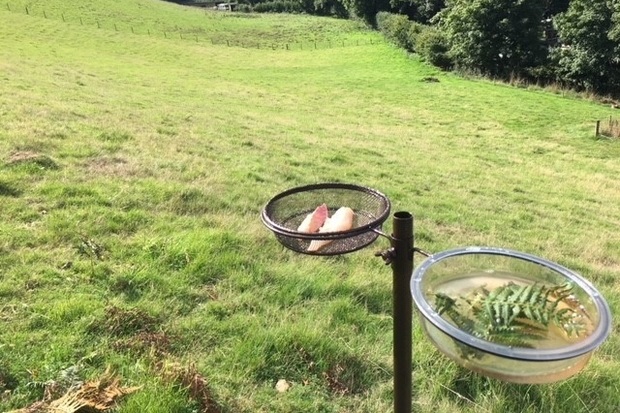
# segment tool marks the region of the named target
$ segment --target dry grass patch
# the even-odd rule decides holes
[[[160,323],[158,319],[142,310],[136,308],[128,309],[124,309],[114,306],[108,306],[105,310],[103,318],[92,323],[90,327],[90,331],[96,333],[106,333],[116,337],[141,334],[151,334],[156,332]]]
[[[176,363],[160,363],[156,366],[156,370],[159,371],[164,381],[177,385],[186,390],[190,398],[198,404],[200,413],[220,413],[223,411],[221,405],[216,401],[206,378],[201,374],[193,363],[186,366],[182,366]]]
[[[59,167],[57,163],[53,159],[46,155],[35,152],[29,151],[17,151],[8,156],[7,163],[8,166],[14,166],[28,164],[38,167],[42,169],[58,169]]]
[[[130,337],[119,339],[112,344],[113,348],[118,351],[131,351],[132,353],[143,354],[148,354],[156,358],[163,358],[169,354],[171,347],[171,339],[169,335],[163,332],[140,332]]]
[[[108,177],[127,178],[134,178],[143,175],[137,167],[124,158],[116,156],[104,156],[91,159],[81,165],[89,173],[87,174],[100,177],[104,176]]]
[[[28,407],[8,412],[8,413],[94,413],[108,411],[116,406],[117,402],[121,397],[134,392],[140,389],[140,387],[121,387],[119,378],[107,370],[99,379],[88,381],[84,383],[74,383],[70,386],[66,387],[62,384],[54,380],[47,382],[45,386],[43,400],[35,402]]]

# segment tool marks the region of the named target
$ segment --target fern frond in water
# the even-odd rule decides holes
[[[500,344],[529,348],[533,347],[530,341],[543,338],[544,332],[519,320],[513,320],[512,325],[504,326],[498,325],[489,317],[489,313],[474,311],[474,307],[470,301],[464,300],[460,300],[464,306],[458,303],[457,300],[441,293],[437,293],[435,299],[437,312],[447,318],[453,321],[456,326],[461,330],[473,336]]]
[[[535,341],[546,338],[549,325],[553,323],[569,336],[574,335],[579,336],[586,328],[582,315],[570,307],[558,308],[561,301],[574,300],[571,284],[548,286],[541,284],[519,285],[511,282],[489,291],[484,287],[477,288],[467,295],[454,298],[442,293],[436,293],[435,298],[436,311],[453,322],[460,329],[472,335],[495,343],[518,347],[533,348]]]

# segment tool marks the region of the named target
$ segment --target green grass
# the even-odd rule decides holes
[[[109,366],[129,385],[144,386],[121,403],[118,412],[191,412],[204,410],[205,402],[183,386],[181,378],[162,374],[161,362],[195,367],[208,384],[209,396],[223,412],[386,412],[392,406],[391,273],[373,253],[389,246],[383,239],[364,251],[327,259],[301,256],[285,250],[260,223],[259,214],[267,199],[284,189],[313,182],[342,181],[375,187],[389,196],[395,209],[414,213],[418,246],[434,252],[465,245],[501,246],[540,255],[581,272],[601,290],[615,312],[619,310],[620,238],[619,144],[593,138],[595,121],[614,113],[608,107],[535,89],[522,89],[440,73],[380,41],[354,23],[301,16],[231,17],[154,1],[99,2],[86,5],[56,0],[30,3],[30,16],[17,8],[27,3],[14,1],[0,13],[0,214],[0,411],[22,408],[44,396],[41,383],[59,379],[63,371],[74,366],[82,379],[97,377]],[[467,372],[441,356],[414,322],[414,404],[419,412],[616,412],[620,405],[619,342],[615,334],[597,351],[587,369],[572,379],[543,387],[506,384]],[[281,44],[311,39],[374,38],[356,46],[295,50],[229,47],[185,39],[132,33],[117,26],[188,33],[202,26],[208,40],[207,18],[219,21],[218,33],[251,40],[259,29]],[[290,391],[279,395],[273,387],[280,377],[294,383]],[[440,82],[422,82],[431,75]]]
[[[18,0],[6,1],[4,8],[8,11],[56,20],[72,25],[83,25],[122,32],[126,34],[141,35],[205,43],[234,45],[254,48],[289,49],[309,49],[361,45],[380,41],[380,37],[375,33],[366,29],[361,22],[355,23],[343,20],[328,20],[311,16],[296,16],[293,24],[288,16],[221,12],[216,12],[212,10],[183,7],[173,3],[151,0],[138,0],[127,2],[108,0],[98,2],[96,8],[87,3],[75,4],[66,1]]]

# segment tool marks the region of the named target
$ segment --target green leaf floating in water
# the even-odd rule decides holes
[[[573,286],[569,283],[553,286],[538,284],[520,285],[510,282],[489,291],[483,286],[475,289],[464,296],[451,297],[443,293],[435,293],[436,311],[451,321],[460,329],[476,337],[500,344],[534,349],[536,341],[546,339],[551,322],[569,337],[574,336],[578,337],[586,331],[585,313],[576,310],[580,305],[572,293]]]

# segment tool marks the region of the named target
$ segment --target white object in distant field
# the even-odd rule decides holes
[[[278,392],[282,393],[288,391],[290,387],[291,387],[289,382],[288,382],[284,379],[280,379],[276,384],[276,386],[275,387]]]

